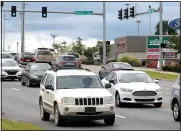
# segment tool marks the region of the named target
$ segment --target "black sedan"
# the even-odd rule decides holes
[[[28,63],[24,70],[22,74],[21,83],[23,85],[27,84],[30,88],[33,85],[39,85],[43,76],[47,70],[51,69],[51,66],[47,63]]]
[[[106,77],[110,72],[117,70],[134,70],[132,66],[129,64],[125,62],[111,62],[106,65],[101,66],[101,68],[99,72],[99,78],[102,79]]]

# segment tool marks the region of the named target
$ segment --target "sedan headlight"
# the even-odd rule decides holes
[[[64,97],[62,100],[63,105],[64,104],[73,105],[75,104],[75,101],[73,97]]]
[[[31,78],[37,79],[38,77],[34,75],[30,75]]]
[[[155,91],[157,92],[161,92],[162,90],[162,88],[160,88]]]
[[[107,97],[104,97],[104,103],[106,104],[110,104],[114,103],[114,98],[111,96]]]
[[[132,89],[122,88],[121,87],[121,91],[126,92],[132,92],[133,90]]]

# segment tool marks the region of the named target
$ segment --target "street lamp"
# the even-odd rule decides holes
[[[139,35],[139,25],[141,22],[141,20],[138,20],[136,21],[138,25],[138,37]]]

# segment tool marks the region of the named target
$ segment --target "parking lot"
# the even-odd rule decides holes
[[[40,120],[39,107],[38,103],[39,91],[39,87],[32,87],[30,88],[26,86],[22,86],[19,81],[7,81],[2,81],[2,111],[4,116],[14,120],[30,122],[41,127],[45,129],[58,130],[87,130],[103,130],[107,129],[112,130],[146,130],[144,129],[151,130],[179,130],[180,126],[179,122],[175,122],[172,116],[172,112],[169,106],[170,97],[172,88],[173,82],[166,81],[160,80],[158,84],[163,88],[163,104],[161,108],[156,108],[152,105],[127,105],[123,107],[117,108],[115,109],[116,115],[116,120],[114,126],[105,126],[102,120],[100,121],[94,121],[90,122],[84,121],[68,121],[64,127],[57,127],[54,125],[53,118],[51,118],[50,122],[44,122]],[[85,66],[94,72],[97,73],[98,70],[96,66]]]

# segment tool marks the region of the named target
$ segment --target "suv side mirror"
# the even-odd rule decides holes
[[[45,85],[45,89],[54,90],[54,89],[52,85]]]
[[[110,80],[109,83],[115,84],[114,80]]]
[[[111,84],[110,83],[106,83],[105,86],[106,89],[111,88]]]

